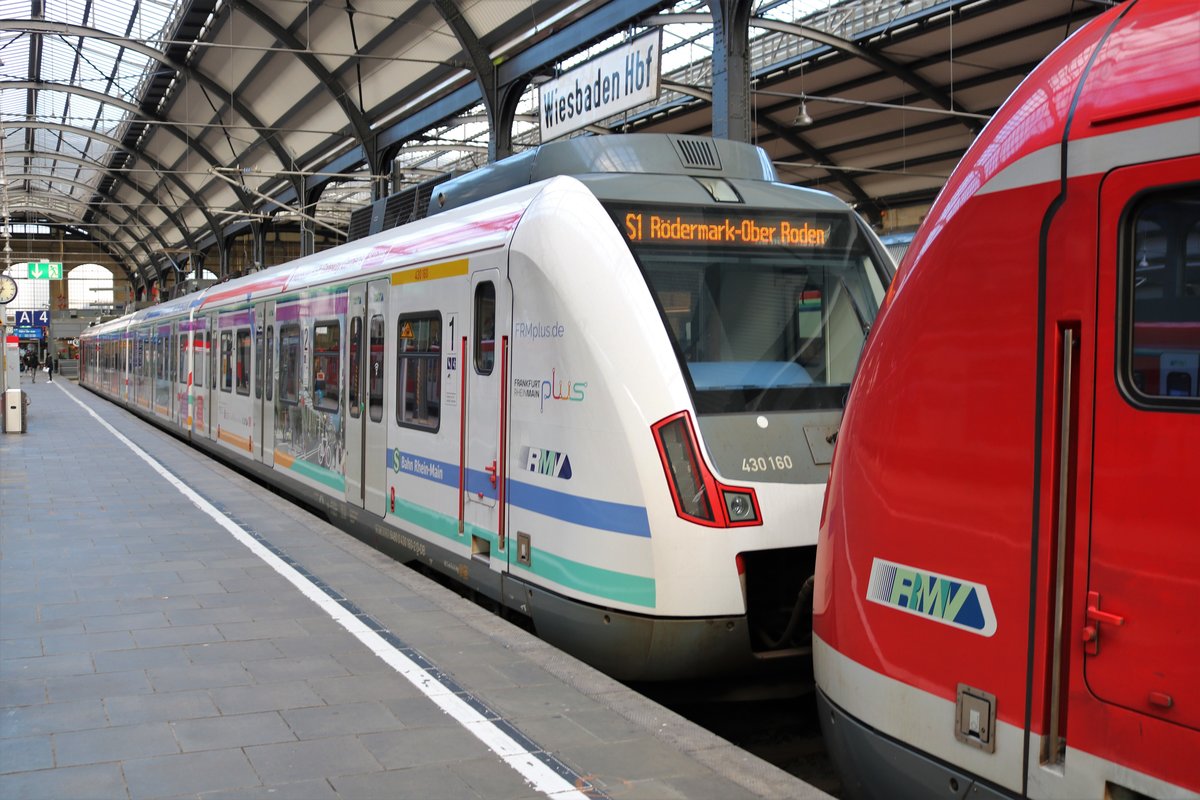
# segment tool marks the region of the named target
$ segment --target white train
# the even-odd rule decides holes
[[[779,184],[764,151],[748,145],[693,137],[632,135],[575,139],[545,146],[439,186],[427,218],[95,326],[82,337],[81,383],[326,512],[334,523],[406,561],[419,560],[530,619],[540,636],[623,680],[661,680],[793,669],[810,656],[808,607],[817,528],[833,441],[856,360],[894,268],[877,239],[848,206],[828,194]]]

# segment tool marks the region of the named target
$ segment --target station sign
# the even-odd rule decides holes
[[[50,324],[50,314],[49,310],[43,309],[37,310],[15,310],[10,312],[14,317],[14,323],[18,326],[46,326]]]
[[[635,107],[656,100],[659,95],[661,67],[661,29],[657,29],[539,86],[541,140],[545,142]]]
[[[28,278],[36,280],[62,280],[63,276],[63,266],[62,262],[30,262],[27,264],[28,272]]]

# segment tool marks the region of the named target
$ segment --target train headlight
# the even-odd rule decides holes
[[[729,520],[732,524],[752,522],[758,520],[753,495],[748,492],[727,490],[723,492]]]

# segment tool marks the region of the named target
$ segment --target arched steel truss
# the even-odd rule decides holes
[[[132,120],[122,141],[88,128],[41,121],[5,122],[6,128],[33,127],[67,132],[104,143],[112,154],[104,164],[62,152],[28,149],[8,152],[30,164],[35,158],[103,171],[106,176],[98,186],[26,169],[9,176],[11,180],[43,182],[53,191],[56,183],[88,194],[86,200],[71,190],[57,195],[87,206],[77,224],[100,224],[118,250],[130,275],[137,274],[144,285],[158,278],[161,255],[183,248],[198,255],[215,244],[223,250],[226,242],[262,217],[263,195],[235,177],[239,155],[265,150],[285,168],[269,192],[270,203],[310,215],[324,187],[364,168],[374,198],[382,192],[381,177],[400,148],[482,102],[489,122],[487,154],[490,161],[513,153],[513,127],[518,105],[534,75],[545,74],[569,55],[615,32],[641,27],[687,23],[712,26],[717,46],[713,56],[713,87],[674,87],[712,107],[714,132],[734,138],[748,137],[749,71],[745,53],[748,30],[756,28],[811,40],[844,56],[860,60],[911,89],[913,95],[957,116],[952,120],[973,136],[981,125],[958,100],[913,69],[863,40],[851,40],[812,26],[753,16],[751,0],[716,0],[709,14],[661,12],[671,4],[662,0],[613,0],[584,9],[567,23],[500,58],[492,57],[493,46],[471,23],[459,0],[428,0],[462,49],[431,72],[431,80],[448,82],[438,96],[419,102],[423,86],[408,86],[394,95],[390,108],[415,103],[412,111],[385,125],[377,125],[361,102],[361,76],[358,103],[341,83],[350,70],[361,69],[357,52],[337,67],[327,66],[295,25],[285,25],[253,0],[190,0],[186,10],[201,17],[214,12],[210,27],[238,13],[258,27],[317,80],[311,96],[323,93],[346,120],[345,128],[326,138],[325,150],[338,143],[344,146],[306,171],[299,168],[320,153],[291,153],[243,96],[251,76],[243,76],[230,90],[191,60],[189,41],[176,41],[158,49],[134,38],[89,27],[38,19],[0,20],[0,32],[31,36],[30,62],[39,57],[41,37],[99,38],[147,57],[166,69],[150,82],[153,94],[136,103],[80,86],[38,79],[0,82],[0,89],[63,93],[120,109]],[[251,143],[225,160],[188,132],[189,123],[171,118],[170,79],[194,84],[216,99],[211,126],[224,127],[229,112],[247,121]],[[882,207],[851,173],[837,169],[836,154],[813,143],[799,130],[760,113],[752,122],[817,165],[829,165],[828,175],[867,215],[878,218]],[[211,179],[198,187],[178,175],[179,163],[160,163],[147,149],[149,127],[164,131],[222,180]],[[424,9],[420,3],[408,6],[360,48],[369,56],[386,37],[415,22]],[[212,210],[204,197],[216,185],[231,187],[236,205]],[[161,212],[171,229],[161,230],[141,217],[139,204]],[[152,186],[135,179],[129,167],[140,161],[160,179]],[[977,3],[946,0],[929,11],[953,15]],[[142,200],[132,204],[120,197],[122,187]],[[1072,12],[1047,24],[1084,19]],[[122,245],[118,233],[140,228]],[[1017,5],[1020,0],[995,0],[995,6]],[[229,222],[230,215],[245,214],[245,222]],[[464,68],[471,80],[455,79]],[[204,25],[189,27],[199,37]],[[286,113],[275,124],[288,123]]]

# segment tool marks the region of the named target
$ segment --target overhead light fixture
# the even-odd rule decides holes
[[[806,101],[802,99],[797,114],[792,126],[799,127],[804,127],[812,125],[814,121],[807,111],[806,105]]]

